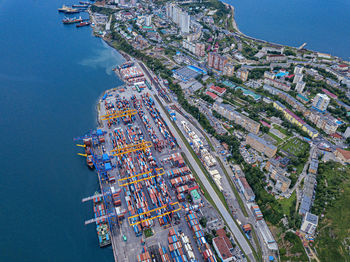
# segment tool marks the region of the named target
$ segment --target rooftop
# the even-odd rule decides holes
[[[213,239],[213,241],[215,244],[217,248],[218,253],[219,251],[219,257],[220,255],[222,259],[225,260],[229,258],[233,257],[233,256],[230,251],[223,237],[218,236]]]

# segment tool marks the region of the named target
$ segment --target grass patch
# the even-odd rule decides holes
[[[267,134],[273,138],[273,139],[277,141],[277,145],[279,145],[285,140],[283,140],[277,136],[270,132]]]
[[[291,206],[293,205],[293,203],[296,199],[296,195],[295,191],[294,191],[290,198],[288,198],[282,199],[278,201],[281,205],[282,209],[284,213],[285,214],[289,214]]]
[[[273,127],[273,128],[278,130],[283,134],[287,136],[286,138],[287,140],[287,138],[292,136],[292,134],[290,133],[285,129],[278,125],[274,124]]]
[[[317,231],[318,235],[315,242],[315,245],[319,258],[325,261],[350,261],[350,255],[348,247],[350,246],[350,225],[349,221],[350,213],[350,167],[333,162],[329,162],[320,164],[319,171],[317,178],[318,185],[316,191],[316,198],[312,212],[318,215],[324,213],[324,218],[320,219]]]
[[[219,157],[216,157],[217,161],[220,165],[234,193],[236,198],[237,199],[241,209],[245,217],[248,217],[248,214],[243,202],[237,190],[232,181],[232,180],[229,175],[227,171]]]
[[[283,235],[283,239],[279,242],[280,251],[280,255],[281,261],[309,261],[308,257],[305,251],[302,243],[299,237],[295,235],[295,234],[291,232],[288,232]]]
[[[257,254],[259,258],[262,258],[262,252],[257,236],[254,228],[252,224],[251,226],[251,236],[252,236],[256,246],[257,246]]]
[[[151,237],[153,234],[153,230],[151,228],[147,228],[149,229],[146,229],[143,231],[145,236],[145,238]]]
[[[287,142],[287,143],[283,145],[281,149],[297,157],[301,156],[303,155],[305,151],[309,151],[309,144],[295,137]]]

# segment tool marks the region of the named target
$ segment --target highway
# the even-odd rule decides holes
[[[238,227],[220,199],[211,185],[206,176],[201,169],[186,146],[184,142],[180,136],[170,120],[166,117],[163,118],[167,123],[169,128],[175,137],[179,145],[188,158],[196,172],[200,178],[206,189],[210,195],[225,221],[237,240],[243,251],[248,257],[250,261],[256,261],[251,248]],[[145,72],[145,74],[150,79],[151,75],[147,68],[141,63],[139,63],[141,67]],[[167,115],[166,114],[161,106],[157,102],[156,104],[159,110],[163,115]],[[158,87],[156,82],[152,82]]]

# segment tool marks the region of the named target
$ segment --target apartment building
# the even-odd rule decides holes
[[[256,150],[262,153],[271,158],[272,157],[277,153],[277,147],[263,139],[252,133],[247,134],[246,143]]]

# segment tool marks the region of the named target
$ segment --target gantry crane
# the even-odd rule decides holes
[[[112,150],[111,153],[113,156],[117,156],[129,153],[134,152],[141,150],[145,151],[148,148],[152,147],[152,142],[148,141],[141,141],[141,142],[133,144],[129,144],[125,146],[120,146]]]
[[[133,178],[142,176],[140,179],[134,180],[136,181],[131,181],[126,183],[120,184],[119,182],[119,186],[127,186],[131,184],[137,183],[143,181],[148,180],[154,177],[160,176],[165,174],[164,169],[162,168],[155,168],[154,170],[150,170],[146,172],[141,173],[124,178],[119,179],[118,182],[124,181],[128,179],[132,179]],[[151,174],[150,176],[144,177],[143,176],[145,175],[149,175],[147,174]]]
[[[114,113],[103,115],[100,118],[100,120],[110,120],[126,116],[132,117],[130,116],[137,114],[137,110],[133,109],[123,109]]]

